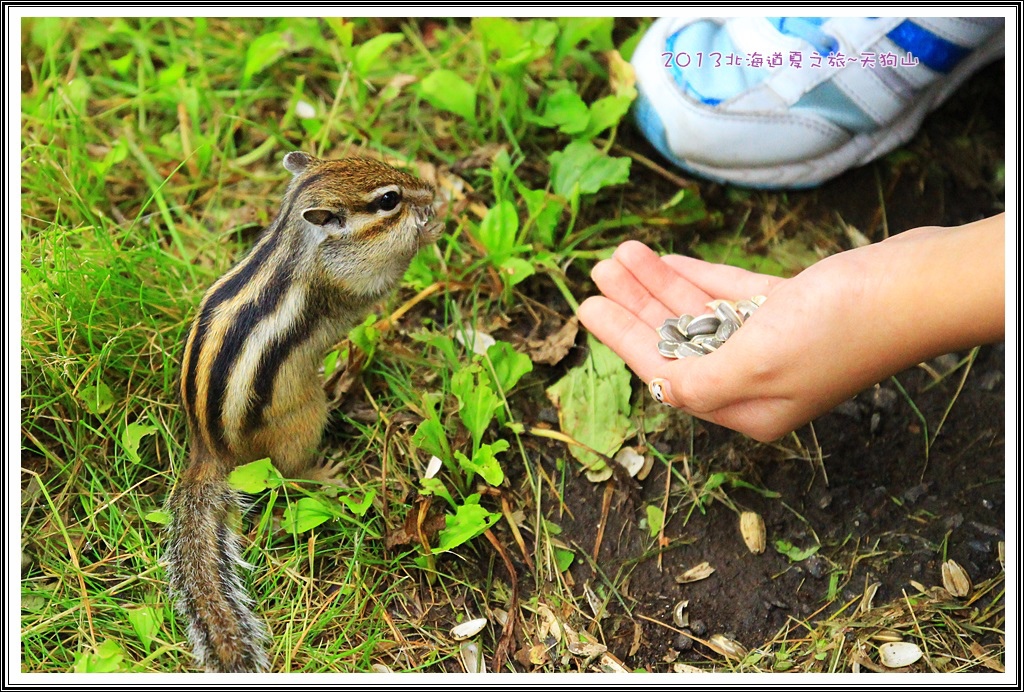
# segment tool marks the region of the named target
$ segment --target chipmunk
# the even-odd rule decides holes
[[[397,286],[417,250],[437,239],[443,224],[433,221],[434,188],[379,161],[357,158],[327,161],[299,151],[285,155],[283,165],[293,176],[276,219],[245,258],[223,276],[205,294],[185,342],[179,390],[190,433],[190,461],[167,502],[172,517],[166,558],[171,592],[178,612],[187,620],[188,635],[197,661],[209,672],[255,672],[268,670],[267,629],[251,610],[238,567],[250,568],[240,557],[240,539],[228,523],[239,507],[241,496],[226,483],[229,473],[237,466],[268,456],[286,478],[326,479],[336,470],[317,461],[317,450],[327,418],[327,402],[319,370],[326,350]]]

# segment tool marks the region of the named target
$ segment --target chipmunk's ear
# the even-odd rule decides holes
[[[344,214],[325,208],[310,208],[302,211],[302,217],[309,223],[315,226],[323,228],[327,232],[338,232],[345,226],[345,218]]]
[[[283,160],[284,167],[294,175],[297,175],[306,169],[315,159],[315,157],[304,152],[296,151],[286,154]]]

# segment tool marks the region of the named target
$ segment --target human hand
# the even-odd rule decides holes
[[[664,401],[703,419],[729,427],[761,440],[776,439],[884,378],[933,355],[998,338],[1002,330],[1002,286],[1002,218],[997,224],[978,222],[975,234],[955,233],[961,229],[916,229],[881,243],[833,255],[788,280],[680,256],[660,257],[640,242],[630,241],[619,246],[612,258],[596,265],[591,275],[604,295],[587,298],[578,311],[584,326],[615,351],[646,382],[656,384]],[[657,328],[668,317],[706,312],[705,303],[714,298],[737,300],[759,294],[767,295],[766,303],[717,351],[707,356],[675,360],[663,358],[657,351]],[[952,329],[947,325],[960,314],[978,317],[976,325]]]

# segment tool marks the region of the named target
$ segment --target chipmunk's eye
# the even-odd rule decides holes
[[[396,208],[401,201],[401,196],[399,192],[395,191],[388,191],[379,197],[376,201],[377,208],[382,211],[390,211]]]

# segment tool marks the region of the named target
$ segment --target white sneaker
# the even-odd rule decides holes
[[[720,181],[761,188],[811,187],[889,152],[913,137],[925,115],[944,101],[967,77],[1004,53],[1004,18],[700,18],[659,18],[641,40],[632,58],[639,92],[634,114],[643,133],[666,158],[694,174]]]

